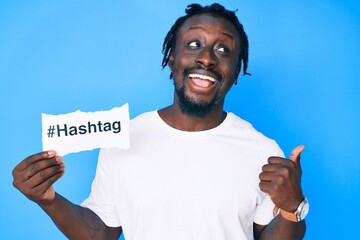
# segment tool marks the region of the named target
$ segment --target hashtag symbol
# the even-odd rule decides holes
[[[55,130],[55,126],[53,125],[51,126],[50,126],[47,133],[48,137],[49,138],[53,137]]]

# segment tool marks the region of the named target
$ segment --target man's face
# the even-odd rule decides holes
[[[207,115],[215,104],[222,104],[225,96],[235,81],[240,70],[238,65],[240,50],[240,45],[239,34],[234,25],[223,18],[207,14],[200,14],[187,19],[177,32],[176,45],[174,50],[171,54],[169,60],[169,65],[173,73],[175,88],[178,98],[178,103],[182,111],[188,115],[202,117]]]

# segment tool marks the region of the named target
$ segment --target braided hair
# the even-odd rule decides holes
[[[162,53],[164,54],[162,62],[162,67],[165,68],[168,64],[171,51],[175,49],[176,39],[177,33],[180,28],[187,19],[195,15],[207,13],[210,13],[223,18],[231,22],[235,26],[239,33],[240,37],[240,50],[239,63],[240,69],[243,62],[243,75],[251,75],[247,72],[248,62],[248,39],[243,27],[243,26],[239,21],[234,11],[230,11],[226,9],[221,5],[217,3],[211,4],[213,5],[203,7],[199,4],[189,4],[185,10],[186,15],[178,18],[167,34],[164,40],[163,44]],[[171,72],[170,79],[173,77]]]

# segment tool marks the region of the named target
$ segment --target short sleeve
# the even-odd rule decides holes
[[[259,201],[257,206],[256,208],[254,220],[255,223],[261,225],[265,225],[269,224],[272,219],[274,218],[273,214],[273,210],[275,206],[268,194],[264,194],[264,198]],[[274,156],[284,157],[284,154],[282,150],[278,147],[277,152]]]
[[[275,206],[268,195],[269,194],[265,194],[265,196],[259,204],[257,205],[255,213],[254,222],[257,224],[262,225],[266,225],[270,223],[270,222],[273,218],[273,210]]]
[[[121,226],[120,221],[116,213],[116,209],[114,203],[114,191],[112,178],[111,171],[111,167],[109,164],[110,160],[109,160],[105,149],[101,149],[99,155],[97,168],[95,177],[92,184],[90,196],[80,205],[90,209],[99,216],[106,225],[110,227],[117,227]]]

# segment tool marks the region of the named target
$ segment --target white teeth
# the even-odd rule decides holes
[[[198,78],[211,81],[212,82],[216,82],[216,79],[213,78],[209,76],[198,74],[189,74],[189,77],[192,78]]]

